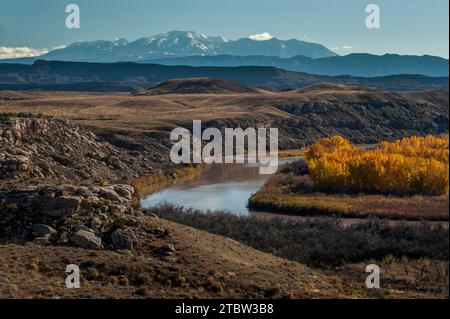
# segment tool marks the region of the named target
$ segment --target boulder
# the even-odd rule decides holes
[[[24,172],[29,170],[30,168],[30,160],[27,156],[19,155],[12,155],[7,153],[3,156],[5,157],[2,164],[1,165],[6,168],[9,172]]]
[[[122,197],[127,198],[125,199],[131,200],[131,198],[134,193],[134,189],[132,186],[124,184],[115,184],[117,185],[113,185],[114,191]]]
[[[93,233],[88,231],[82,230],[78,230],[70,239],[71,242],[77,246],[87,249],[100,249],[101,247],[101,239]]]
[[[50,244],[50,242],[48,238],[48,236],[44,236],[46,237],[36,237],[33,241],[34,244],[42,246],[46,246]]]
[[[119,201],[121,196],[116,192],[112,189],[104,187],[99,187],[99,195],[104,198],[112,200]]]
[[[126,209],[126,207],[121,205],[116,205],[114,204],[109,206],[109,211],[111,211],[113,213],[117,214],[121,214],[125,213]]]
[[[115,247],[120,250],[133,250],[134,246],[135,235],[134,234],[131,230],[117,229],[111,235],[111,239]]]
[[[84,197],[88,197],[92,196],[92,194],[88,187],[82,186],[81,186],[76,189],[76,191],[77,193]]]
[[[160,256],[171,256],[176,250],[174,245],[169,243],[166,244],[157,249],[156,254]]]
[[[44,237],[48,238],[57,233],[57,231],[51,227],[47,225],[43,224],[35,224],[33,225],[32,226],[32,234],[33,236],[38,238],[40,237]]]
[[[91,227],[95,229],[100,229],[102,227],[102,223],[100,219],[96,217],[94,217],[91,221]]]
[[[76,196],[60,196],[58,197],[46,197],[41,201],[40,205],[40,209],[46,214],[53,217],[60,217],[66,215],[70,215],[74,214],[78,212],[80,208],[81,199]]]

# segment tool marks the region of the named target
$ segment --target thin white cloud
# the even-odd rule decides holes
[[[273,38],[269,33],[266,32],[258,34],[250,35],[249,38],[256,41],[264,41],[269,40]]]
[[[32,57],[39,56],[47,53],[49,49],[42,48],[44,49],[37,49],[29,47],[0,47],[0,59],[10,59],[15,58]]]
[[[55,47],[51,49],[53,50],[62,49],[66,47],[66,45],[61,45],[57,46],[55,46]]]
[[[0,59],[12,59],[17,58],[34,57],[43,55],[47,53],[52,50],[61,49],[65,48],[67,46],[63,45],[58,45],[60,46],[56,46],[51,49],[43,48],[38,49],[29,47],[0,47]]]
[[[353,47],[348,45],[344,45],[342,46],[336,46],[331,49],[334,51],[339,51],[352,50],[353,48]]]

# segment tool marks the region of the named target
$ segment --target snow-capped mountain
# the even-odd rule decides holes
[[[40,59],[69,61],[102,62],[133,61],[145,61],[167,57],[200,56],[211,56],[225,54],[244,56],[249,55],[257,55],[276,56],[285,58],[300,55],[312,58],[318,58],[335,56],[336,54],[320,44],[311,43],[297,40],[281,40],[274,38],[264,41],[259,41],[245,38],[234,41],[229,41],[222,37],[212,37],[193,31],[172,31],[167,33],[141,38],[131,42],[124,39],[119,39],[115,41],[106,41],[76,42],[64,48],[52,51],[40,57]]]
[[[118,39],[114,41],[107,41],[103,40],[84,42],[75,42],[64,48],[51,51],[42,57],[43,58],[51,60],[70,61],[94,61],[105,62],[113,60],[116,58],[118,52],[125,48],[130,43],[124,39]]]
[[[148,54],[158,54],[179,56],[206,55],[216,55],[224,44],[228,42],[227,40],[221,37],[209,37],[200,33],[190,31],[186,32],[182,31],[173,31],[168,33],[159,35],[141,38],[131,43],[127,48],[135,54],[145,55]]]

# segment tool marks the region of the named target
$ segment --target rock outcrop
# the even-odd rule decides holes
[[[88,181],[94,182],[103,180],[118,181],[152,174],[153,168],[152,158],[144,152],[137,152],[113,145],[91,132],[72,124],[66,120],[47,118],[0,117],[0,190],[4,187],[5,180],[14,180],[15,186],[22,186],[51,179],[61,181],[69,181],[77,183]],[[114,192],[120,191],[123,196],[129,198],[129,188],[119,187]]]
[[[77,246],[82,248],[89,249],[100,249],[102,245],[101,238],[97,237],[93,232],[82,230],[78,230],[70,239],[70,241]]]
[[[134,246],[135,236],[132,230],[118,229],[113,232],[112,231],[111,238],[112,242],[115,247],[120,250],[132,250]]]
[[[113,229],[114,225],[119,219],[123,220],[134,213],[131,203],[131,198],[134,193],[134,187],[125,184],[103,186],[95,185],[87,187],[67,184],[58,186],[33,186],[7,191],[0,191],[0,237],[25,241],[33,239],[36,243],[43,244],[55,243],[64,245],[69,244],[91,249],[99,249],[103,246],[101,238],[111,239],[115,248],[133,250],[135,238],[132,230]],[[115,191],[119,191],[120,195]]]

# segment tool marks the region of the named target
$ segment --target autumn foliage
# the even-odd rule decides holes
[[[449,139],[447,135],[443,137],[430,136],[422,137],[412,137],[392,142],[382,142],[377,148],[370,150],[360,150],[343,137],[337,136],[322,139],[310,146],[305,155],[311,179],[321,190],[343,193],[347,192],[354,193],[409,194],[438,195],[449,194]]]

